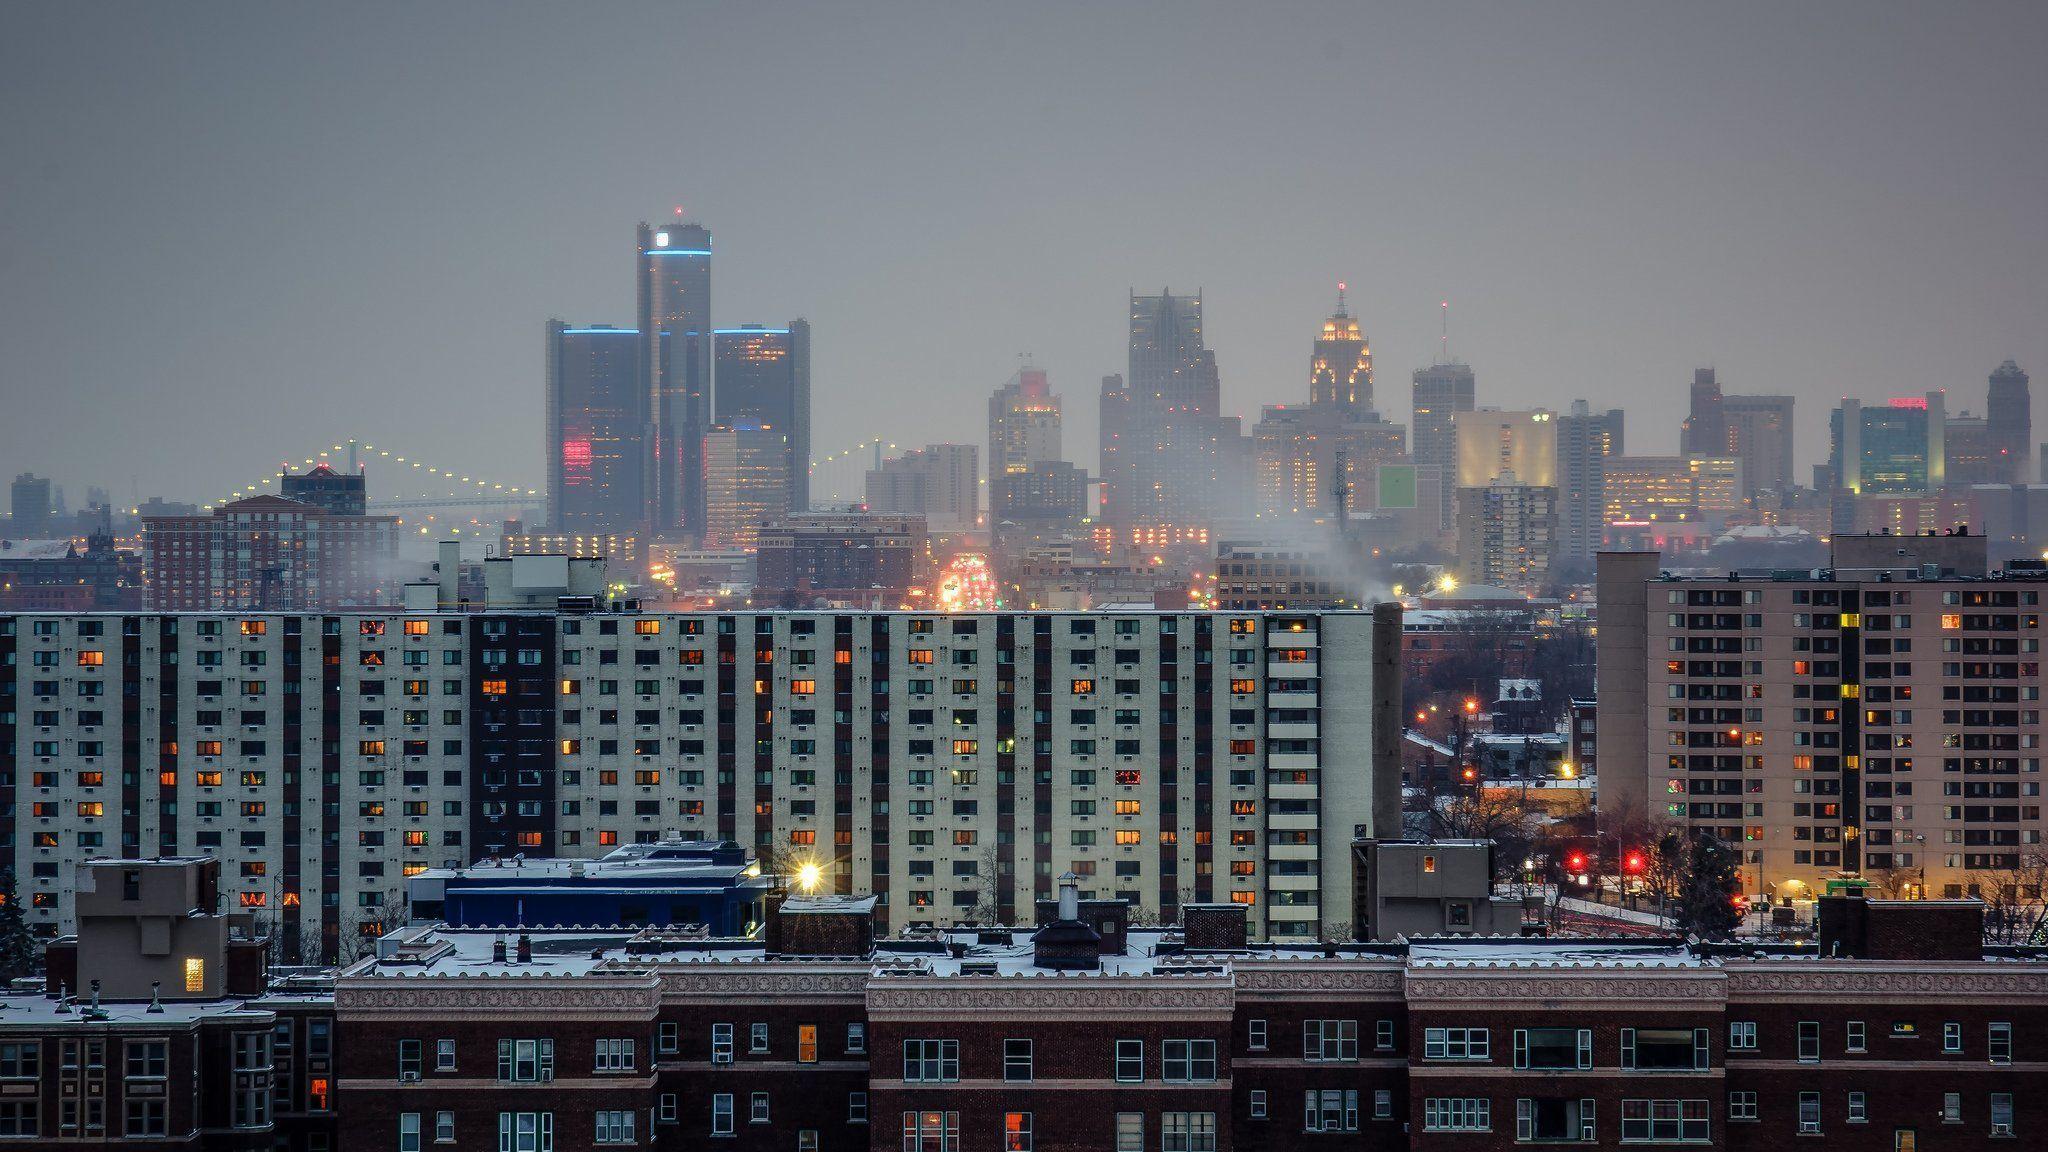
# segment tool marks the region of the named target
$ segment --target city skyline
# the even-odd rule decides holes
[[[1373,345],[1382,390],[1436,359],[1441,300],[1451,300],[1450,352],[1484,377],[1479,403],[1502,407],[1626,406],[1642,452],[1674,448],[1690,371],[1712,364],[1729,393],[1794,395],[1816,417],[1845,392],[1871,400],[1947,387],[1951,410],[1981,411],[1983,380],[1998,363],[2044,364],[2042,241],[2028,205],[2048,161],[2026,118],[2044,95],[2023,28],[1931,12],[1842,21],[1818,7],[1761,18],[1755,32],[1677,14],[1417,18],[1293,9],[1375,80],[1321,74],[1288,91],[1246,86],[1291,40],[1286,23],[1204,14],[1164,28],[1132,9],[1107,12],[1090,44],[1068,44],[1051,18],[866,19],[850,28],[827,10],[797,21],[767,63],[730,13],[695,13],[628,46],[573,27],[522,38],[520,13],[484,30],[442,15],[422,20],[374,93],[375,11],[253,17],[100,10],[25,17],[0,92],[77,112],[0,127],[12,213],[0,225],[0,375],[8,410],[0,461],[67,486],[209,501],[296,454],[353,434],[542,488],[542,395],[530,332],[550,315],[632,325],[622,231],[680,205],[720,237],[718,323],[801,314],[818,326],[816,422],[852,443],[886,430],[897,443],[974,442],[986,395],[1026,349],[1070,398],[1126,365],[1117,293],[1199,284],[1228,417],[1297,398],[1301,331],[1343,280]],[[1333,104],[1355,120],[1366,154],[1314,157],[1301,191],[1202,167],[1216,148],[1241,150],[1252,173],[1279,163],[1289,133],[1252,133]],[[594,95],[475,120],[490,77],[526,63],[530,43],[592,66]],[[1137,110],[1143,141],[1106,138],[1082,114],[1141,92],[1182,52],[1218,79],[1185,116]],[[674,149],[618,146],[648,125],[591,126],[590,102],[624,94],[732,108],[728,126],[678,130]],[[927,62],[923,46],[965,36],[982,71],[1057,75],[1028,97],[926,100],[979,88],[966,64]],[[110,262],[155,303],[114,327],[93,319]],[[549,131],[575,176],[552,179],[504,162],[529,132]],[[322,42],[295,76],[240,48],[243,34]],[[863,67],[911,66],[924,84],[876,91],[825,56],[849,46]],[[702,56],[689,79],[627,80],[631,61],[652,52]],[[1412,48],[1449,39],[1461,52],[1420,103]],[[882,141],[889,123],[968,146],[977,164],[953,165],[940,147]],[[1093,472],[1094,405],[1071,406],[1069,454]],[[1086,157],[1101,172],[1078,183],[1025,157],[1050,150]],[[243,413],[245,443],[188,450],[228,411]],[[1800,470],[1826,455],[1824,420],[1798,424]],[[829,108],[783,71],[809,69],[846,98]],[[740,164],[740,141],[780,134],[790,147]],[[843,177],[828,193],[789,166],[814,162]],[[141,212],[159,223],[142,232],[107,223]],[[1232,244],[1191,244],[1229,219]],[[149,65],[164,44],[193,71]],[[1903,79],[1886,62],[1911,51],[1915,75]],[[304,244],[324,250],[319,262],[281,259]],[[1633,103],[1613,98],[1636,83],[1658,91]],[[1560,59],[1601,65],[1560,79]]]

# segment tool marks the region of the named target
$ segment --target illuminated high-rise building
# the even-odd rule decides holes
[[[763,425],[784,436],[788,458],[788,511],[808,511],[811,434],[810,325],[800,318],[779,329],[753,325],[715,329],[715,413],[718,424],[731,427],[747,421]]]
[[[1441,363],[1415,370],[1412,379],[1412,453],[1419,471],[1432,472],[1440,478],[1441,504],[1437,530],[1446,531],[1451,527],[1454,495],[1458,482],[1458,448],[1454,420],[1457,413],[1476,409],[1476,386],[1473,370],[1463,363]]]
[[[1026,366],[993,393],[989,401],[988,432],[989,469],[991,476],[1012,472],[1026,472],[1033,464],[1062,460],[1062,411],[1060,397],[1051,392],[1045,370]]]
[[[701,444],[710,420],[711,380],[711,234],[707,228],[680,220],[670,225],[638,225],[636,260],[637,322],[643,337],[639,353],[639,371],[646,425],[646,519],[655,531],[701,532],[703,512]]]
[[[1365,506],[1358,500],[1374,491],[1378,465],[1404,459],[1407,448],[1405,427],[1384,421],[1372,407],[1371,350],[1357,319],[1347,312],[1341,283],[1335,312],[1324,320],[1312,349],[1307,406],[1266,405],[1252,435],[1255,508],[1260,515],[1335,520],[1341,500],[1346,509]]]
[[[1310,378],[1310,406],[1350,413],[1364,413],[1373,411],[1373,382],[1371,349],[1358,320],[1348,313],[1344,298],[1345,285],[1339,283],[1336,311],[1325,320],[1313,350]]]
[[[1946,413],[1944,392],[1936,391],[1921,397],[1896,397],[1883,406],[1865,406],[1858,400],[1846,397],[1830,416],[1831,452],[1829,470],[1838,489],[1859,495],[1927,496],[1937,493],[1946,483]]]
[[[790,455],[787,435],[759,420],[744,417],[729,425],[713,426],[704,437],[704,477],[706,520],[703,541],[706,548],[755,551],[762,527],[781,521],[792,509]]]
[[[645,425],[640,384],[641,332],[605,326],[573,327],[557,319],[546,324],[547,503],[550,524],[557,532],[605,532],[629,529],[643,523],[645,515]]]

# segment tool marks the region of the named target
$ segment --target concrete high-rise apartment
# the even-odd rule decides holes
[[[1681,426],[1680,451],[1683,455],[1724,456],[1729,450],[1727,422],[1722,391],[1713,368],[1695,369],[1689,395],[1689,414]]]
[[[809,465],[811,454],[811,336],[809,322],[799,319],[780,329],[752,325],[715,329],[715,411],[718,424],[730,427],[740,422],[757,422],[783,435],[786,443],[789,511],[806,511],[809,507]]]
[[[223,900],[328,956],[393,924],[407,874],[501,855],[592,857],[668,835],[735,840],[768,859],[817,862],[826,893],[876,893],[892,926],[1012,920],[1072,872],[1085,890],[1170,920],[1183,904],[1241,904],[1256,935],[1312,940],[1350,920],[1352,836],[1389,834],[1399,817],[1375,814],[1375,763],[1397,764],[1399,618],[1368,613],[1000,612],[950,615],[902,612],[643,613],[505,609],[471,613],[393,609],[373,613],[55,614],[0,616],[0,681],[19,708],[0,714],[0,773],[23,792],[0,826],[29,923],[44,935],[70,929],[80,896],[70,880],[80,861],[116,855],[221,857]]]
[[[2032,446],[2030,378],[2013,360],[2007,359],[1989,377],[1986,410],[1994,450],[2005,464],[2005,472],[1998,480],[2002,483],[2026,483],[2032,472],[2030,465]]]
[[[11,521],[8,531],[13,538],[22,539],[39,538],[49,533],[53,514],[52,483],[47,477],[39,477],[26,472],[16,476],[11,485]]]
[[[704,436],[704,480],[706,515],[703,543],[706,548],[754,552],[762,528],[783,518],[793,509],[791,457],[787,434],[763,421],[743,418],[730,425],[714,425]]]
[[[700,533],[703,527],[702,438],[711,421],[712,369],[712,328],[711,311],[712,239],[708,228],[679,220],[671,224],[653,225],[642,222],[636,230],[636,320],[643,337],[639,351],[639,372],[645,423],[646,520],[656,532]]]
[[[1217,510],[1228,502],[1222,489],[1240,456],[1237,424],[1218,415],[1220,387],[1214,355],[1203,344],[1201,296],[1154,295],[1129,297],[1129,377],[1113,399],[1106,379],[1104,392],[1103,463],[1106,492],[1105,518],[1118,545],[1156,546],[1206,543]]]
[[[1433,470],[1441,480],[1441,511],[1438,530],[1448,530],[1453,524],[1454,498],[1458,480],[1458,448],[1454,420],[1457,413],[1474,411],[1476,404],[1476,384],[1472,368],[1461,363],[1439,363],[1412,373],[1412,453],[1419,470]]]
[[[2038,569],[1987,571],[1984,536],[1837,536],[1827,571],[1681,578],[1663,575],[1659,553],[1604,553],[1599,557],[1598,716],[1601,824],[1618,829],[1668,822],[1713,835],[1742,852],[1745,891],[1780,902],[1818,897],[1833,878],[1859,875],[1898,895],[1955,898],[2016,869],[2048,830],[2033,792],[2041,767],[2031,707],[2043,688],[2042,666],[2033,655],[2048,576]]]
[[[1531,592],[1540,589],[1548,576],[1556,549],[1558,489],[1554,486],[1522,484],[1511,470],[1500,473],[1483,486],[1461,487],[1457,495],[1457,554],[1461,577],[1467,585],[1484,584]]]
[[[1603,543],[1606,520],[1604,462],[1624,453],[1624,412],[1618,408],[1595,414],[1585,400],[1573,400],[1569,413],[1557,419],[1557,451],[1560,475],[1559,558],[1588,566]]]
[[[1309,403],[1305,406],[1266,406],[1252,436],[1257,512],[1262,516],[1335,520],[1341,490],[1347,510],[1369,506],[1380,464],[1402,460],[1406,453],[1406,428],[1385,422],[1372,407],[1373,388],[1371,351],[1357,318],[1348,314],[1341,287],[1335,312],[1324,320],[1312,348],[1309,376]]]
[[[865,487],[866,502],[870,511],[922,516],[932,534],[972,531],[979,523],[980,478],[977,446],[965,444],[932,444],[923,449],[908,451],[866,474]]]
[[[549,522],[557,532],[583,533],[628,530],[643,524],[646,513],[646,424],[643,411],[639,357],[644,336],[639,331],[605,326],[573,327],[557,319],[546,322],[547,501]]]
[[[1711,457],[1732,456],[1742,461],[1745,498],[1763,492],[1782,493],[1797,483],[1794,460],[1795,432],[1794,421],[1795,397],[1782,395],[1731,395],[1723,396],[1722,405],[1728,441],[1722,451],[1706,454]]]

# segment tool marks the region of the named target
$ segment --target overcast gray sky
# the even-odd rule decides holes
[[[2048,5],[2036,4],[741,4],[38,4],[0,3],[0,473],[52,473],[80,503],[87,483],[204,501],[350,433],[458,468],[539,485],[543,320],[632,323],[631,229],[681,204],[715,231],[717,322],[813,321],[818,452],[880,433],[901,441],[982,439],[985,395],[1031,350],[1067,399],[1069,455],[1093,469],[1098,377],[1125,368],[1125,291],[1203,288],[1228,411],[1302,398],[1309,342],[1341,278],[1373,342],[1382,411],[1405,422],[1408,374],[1435,353],[1439,301],[1450,298],[1453,353],[1475,365],[1483,404],[1627,406],[1632,451],[1670,450],[1692,367],[1712,362],[1729,390],[1799,395],[1802,467],[1822,449],[1833,399],[1950,388],[1953,407],[1981,408],[1986,374],[2010,355],[2048,386]]]

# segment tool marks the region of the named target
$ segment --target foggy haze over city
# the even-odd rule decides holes
[[[1797,396],[1799,474],[1826,455],[1826,411],[1844,393],[1874,398],[1949,388],[1949,409],[1983,410],[1985,375],[2004,360],[2048,364],[2048,135],[2040,131],[2048,10],[2033,5],[1263,5],[951,6],[739,5],[15,5],[0,30],[0,472],[39,472],[72,489],[205,502],[348,435],[538,488],[542,479],[542,322],[633,324],[632,225],[684,210],[717,237],[716,324],[811,322],[818,455],[879,435],[904,445],[979,439],[986,396],[1030,353],[1066,399],[1068,456],[1093,471],[1098,380],[1126,368],[1126,292],[1202,291],[1226,415],[1304,398],[1307,348],[1341,281],[1373,347],[1380,412],[1408,421],[1408,375],[1438,356],[1441,301],[1450,300],[1450,353],[1474,367],[1482,406],[1627,408],[1634,452],[1671,452],[1693,368],[1714,365],[1728,390]]]

